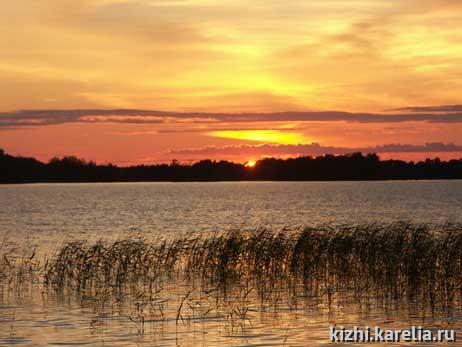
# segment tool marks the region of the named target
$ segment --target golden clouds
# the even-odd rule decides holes
[[[382,0],[262,1],[224,0],[219,2],[206,0],[85,0],[78,3],[66,0],[45,0],[32,4],[26,0],[4,3],[0,17],[0,89],[10,91],[0,96],[0,101],[6,109],[90,107],[121,107],[216,111],[276,111],[310,109],[339,109],[357,111],[374,111],[412,104],[443,104],[456,102],[462,88],[458,72],[458,63],[462,57],[459,6],[455,1],[433,0],[405,0],[398,2]],[[46,92],[38,90],[42,84]]]
[[[215,131],[207,133],[212,136],[232,139],[236,139],[264,143],[287,144],[296,144],[305,143],[309,140],[302,134],[297,132],[292,132],[277,130],[225,130],[221,131]]]

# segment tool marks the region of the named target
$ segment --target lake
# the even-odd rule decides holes
[[[0,185],[0,215],[1,231],[15,237],[73,237],[77,238],[100,237],[117,234],[128,236],[134,232],[146,234],[209,231],[218,231],[237,228],[253,229],[262,227],[270,229],[291,228],[323,224],[364,223],[372,222],[385,223],[401,219],[421,223],[438,223],[462,221],[462,181],[381,181],[377,182],[249,182],[217,183],[133,183]]]
[[[91,244],[101,239],[108,243],[123,239],[143,239],[149,241],[160,237],[174,239],[183,235],[198,234],[211,235],[230,230],[254,231],[264,229],[275,232],[301,230],[305,227],[330,227],[373,224],[386,225],[400,220],[415,224],[462,223],[462,181],[440,181],[321,182],[140,183],[0,185],[0,235],[3,240],[0,250],[17,264],[30,256],[43,264],[43,259],[52,258],[65,243],[74,240],[86,240]],[[308,346],[329,344],[329,325],[379,325],[383,328],[408,328],[412,325],[425,325],[433,329],[451,327],[459,330],[462,325],[462,313],[459,306],[429,308],[420,302],[385,300],[377,296],[370,296],[366,303],[349,294],[330,293],[330,287],[317,297],[302,295],[290,296],[284,287],[271,292],[271,300],[261,299],[261,293],[247,282],[232,289],[226,300],[212,289],[190,284],[185,278],[175,281],[164,279],[156,283],[155,296],[147,295],[146,289],[119,296],[103,291],[102,287],[91,287],[91,294],[78,292],[71,288],[63,292],[49,291],[40,279],[19,285],[16,278],[0,286],[0,345],[37,346],[77,346]]]

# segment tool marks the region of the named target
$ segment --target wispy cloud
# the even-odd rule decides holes
[[[168,124],[187,123],[194,124],[217,123],[284,122],[335,122],[378,123],[422,122],[439,123],[462,123],[462,106],[458,105],[453,106],[421,107],[410,107],[398,109],[404,113],[356,113],[336,111],[279,112],[269,113],[218,113],[196,112],[178,112],[151,110],[123,109],[97,109],[45,110],[24,110],[12,112],[0,112],[0,128],[23,127],[32,127],[71,123],[119,123],[142,124]]]
[[[444,105],[440,106],[415,106],[399,108],[390,111],[405,112],[425,113],[432,112],[444,112],[448,113],[457,112],[462,112],[462,105]]]
[[[246,157],[251,156],[255,157],[270,156],[274,156],[278,157],[283,156],[308,155],[339,154],[344,154],[356,152],[371,153],[427,153],[431,152],[436,153],[451,153],[462,152],[462,146],[450,143],[446,144],[437,142],[439,143],[427,143],[423,145],[399,144],[387,144],[378,146],[362,147],[347,147],[325,146],[317,143],[293,145],[275,145],[271,144],[257,145],[243,145],[218,147],[212,146],[201,148],[195,148],[176,150],[170,151],[170,154],[184,156],[204,158],[208,156],[235,156]]]

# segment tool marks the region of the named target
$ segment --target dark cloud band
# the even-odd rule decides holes
[[[244,123],[249,122],[282,122],[287,121],[308,122],[312,121],[321,122],[331,122],[338,121],[362,123],[388,123],[411,122],[454,123],[462,123],[462,105],[452,105],[452,106],[422,107],[416,107],[402,108],[391,113],[355,113],[336,111],[281,112],[267,113],[216,113],[194,112],[178,112],[151,110],[123,109],[106,109],[42,110],[24,110],[0,113],[0,128],[45,126],[68,123],[103,123],[160,124],[191,123],[207,123],[238,122]]]
[[[316,143],[310,144],[288,145],[265,144],[263,145],[245,145],[217,147],[207,147],[195,149],[186,149],[171,151],[170,153],[175,155],[196,156],[203,156],[226,155],[233,156],[237,155],[242,156],[255,156],[268,155],[272,156],[295,155],[309,155],[338,154],[344,154],[356,152],[371,153],[427,153],[431,152],[440,153],[449,152],[447,153],[462,152],[462,145],[438,143],[427,143],[423,145],[395,144],[389,144],[371,147],[345,147],[323,146]]]

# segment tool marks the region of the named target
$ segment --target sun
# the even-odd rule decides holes
[[[251,168],[255,167],[256,163],[257,162],[253,160],[249,160],[251,161],[246,162],[245,166]]]

